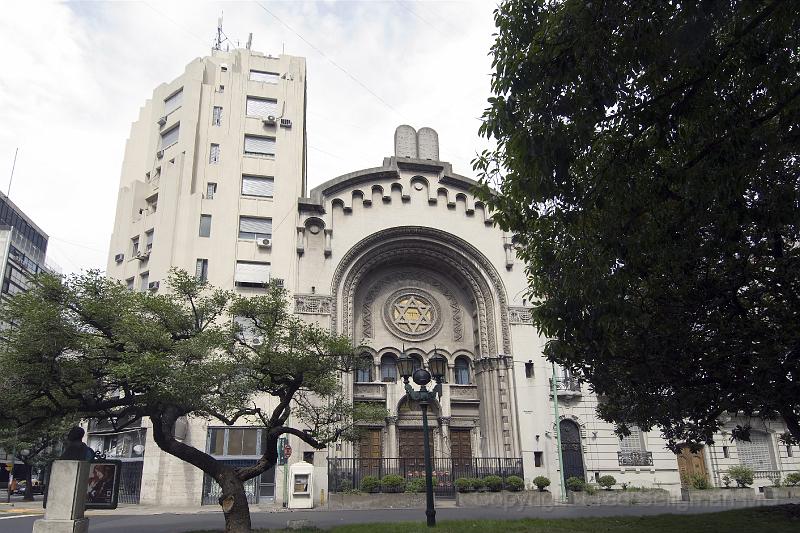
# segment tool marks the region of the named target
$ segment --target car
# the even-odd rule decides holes
[[[26,486],[26,480],[19,480],[16,487],[12,492],[11,495],[24,495]],[[33,494],[43,494],[43,486],[38,479],[34,479],[32,482],[32,488]]]

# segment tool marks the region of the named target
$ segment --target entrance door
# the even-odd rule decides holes
[[[404,462],[407,468],[416,469],[424,469],[424,433],[422,429],[404,429],[399,431],[399,452],[401,460]],[[434,445],[433,432],[429,430],[429,438],[431,457],[435,457],[435,449]]]
[[[561,420],[560,425],[561,444],[563,463],[563,478],[564,482],[571,477],[576,477],[585,480],[585,475],[582,457],[582,450],[579,427],[576,423],[570,420]]]
[[[362,471],[362,475],[370,475],[379,476],[379,472],[382,455],[382,442],[380,429],[368,429],[362,436],[359,443],[360,468]]]
[[[462,477],[474,477],[472,470],[472,462],[471,431],[468,429],[451,429],[450,432],[452,467],[455,478]]]
[[[689,485],[691,477],[696,474],[700,474],[707,479],[708,474],[705,463],[703,449],[701,448],[698,452],[692,453],[688,446],[681,446],[680,452],[677,456],[678,469],[682,485]]]

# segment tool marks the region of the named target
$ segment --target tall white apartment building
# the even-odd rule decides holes
[[[291,254],[273,253],[273,249],[288,249],[295,240],[296,199],[305,191],[305,128],[306,68],[304,59],[285,55],[273,57],[242,49],[229,52],[215,51],[213,55],[192,61],[181,76],[156,88],[133,125],[125,152],[107,273],[138,290],[157,290],[172,266],[205,276],[214,286],[247,288],[276,276],[290,283],[296,275]]]

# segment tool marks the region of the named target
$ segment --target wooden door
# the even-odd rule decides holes
[[[701,474],[707,479],[708,475],[705,463],[703,449],[701,448],[698,452],[692,453],[688,446],[682,446],[680,452],[677,456],[678,469],[682,485],[688,485],[691,477],[696,474]]]
[[[454,466],[458,465],[459,466],[471,464],[472,460],[471,433],[470,429],[451,429],[450,433],[451,447],[451,454]]]
[[[380,465],[380,461],[382,457],[382,442],[380,429],[368,429],[361,437],[359,444],[359,453],[361,470],[366,470],[363,475],[377,475]]]
[[[400,430],[399,449],[400,458],[405,462],[407,468],[416,469],[424,469],[424,432],[420,429],[404,429]],[[433,432],[429,430],[429,438],[431,458],[435,457],[435,449],[433,437]]]

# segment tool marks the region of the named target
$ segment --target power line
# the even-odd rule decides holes
[[[164,13],[154,7],[146,1],[142,2],[152,10],[166,19],[183,31],[201,42],[206,46],[208,46],[206,40],[193,33]]]
[[[254,3],[265,11],[319,54],[334,66],[341,71],[374,97],[386,106],[386,107],[399,116],[403,116],[385,100],[367,86],[347,70],[336,62],[285,22],[274,13],[259,2]]]

